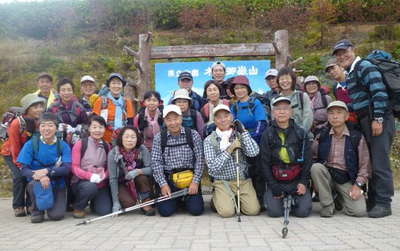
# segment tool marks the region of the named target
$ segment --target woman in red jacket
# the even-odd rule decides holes
[[[14,119],[11,123],[7,130],[8,139],[4,143],[2,147],[1,152],[7,165],[10,169],[13,181],[13,202],[12,204],[15,216],[18,217],[26,216],[25,206],[28,209],[30,202],[25,196],[25,191],[27,182],[25,177],[22,177],[19,166],[16,161],[19,153],[23,145],[36,130],[39,117],[43,113],[46,100],[34,94],[28,94],[21,99],[21,104],[23,111],[23,115]]]

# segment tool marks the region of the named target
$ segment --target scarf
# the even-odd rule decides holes
[[[126,173],[136,168],[136,161],[138,158],[139,154],[139,150],[135,148],[135,149],[128,151],[126,151],[122,146],[120,149],[120,152],[123,158],[123,160],[125,163],[125,168],[124,172],[126,172]]]
[[[115,110],[114,125],[113,129],[118,129],[123,127],[123,120],[124,104],[124,100],[121,94],[119,97],[120,98],[115,98],[111,95],[110,91],[107,95],[107,99],[108,98],[112,101],[115,106]]]
[[[158,119],[160,114],[160,112],[158,108],[157,107],[156,112],[153,119],[149,113],[148,108],[145,108],[145,118],[148,123],[148,128],[149,126],[152,130],[153,135],[155,135],[160,132],[160,127],[158,123]]]
[[[233,131],[232,129],[226,131],[222,131],[217,128],[216,131],[217,136],[220,138],[221,138],[220,145],[220,150],[223,151],[227,149],[231,144],[231,142],[229,141]]]

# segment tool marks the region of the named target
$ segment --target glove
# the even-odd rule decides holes
[[[70,125],[66,125],[66,131],[67,133],[71,133],[71,134],[75,132],[75,128],[74,128]]]
[[[113,203],[112,211],[113,213],[119,211],[121,208],[121,206],[119,202],[114,202],[116,203]]]
[[[58,127],[58,131],[62,132],[65,131],[65,130],[67,126],[67,124],[63,123],[59,123]]]
[[[271,186],[271,190],[274,197],[278,197],[282,195],[283,194],[283,190],[281,186],[279,185],[281,184],[276,183],[272,185]]]
[[[82,130],[82,124],[81,126],[80,124],[75,127],[75,132],[81,132]]]
[[[96,184],[101,182],[102,180],[99,174],[92,174],[90,180],[90,182],[95,183],[96,183]]]
[[[239,148],[241,148],[241,144],[239,140],[239,139],[236,138],[227,149],[227,152],[231,154],[234,151]]]
[[[235,130],[241,134],[246,131],[245,127],[243,125],[239,120],[235,120],[234,122],[233,120],[233,126]]]
[[[126,180],[132,180],[137,176],[139,175],[139,171],[136,169],[133,170],[128,172],[125,177]]]

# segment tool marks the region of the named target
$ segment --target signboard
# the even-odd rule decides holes
[[[161,63],[155,63],[155,88],[161,94],[161,98],[167,103],[175,90],[179,88],[177,79],[180,73],[186,71],[191,72],[194,84],[192,90],[202,96],[205,82],[211,79],[211,66],[214,61],[203,61],[199,62],[183,62]],[[265,73],[270,67],[270,60],[250,60],[248,61],[222,61],[226,68],[226,74],[225,79],[238,75],[244,75],[249,79],[252,90],[261,94],[270,89],[265,82]]]

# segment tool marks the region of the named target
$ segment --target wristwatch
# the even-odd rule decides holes
[[[376,117],[378,118],[374,118],[374,122],[375,121],[379,123],[382,124],[384,119],[381,117]]]
[[[354,184],[360,188],[362,188],[364,184],[360,182],[357,182]]]

